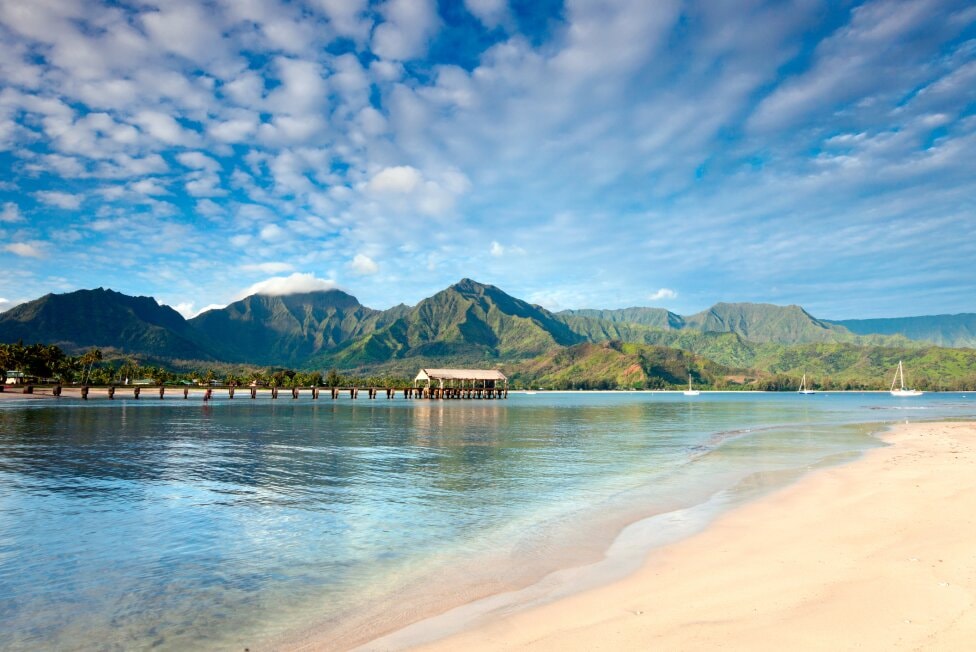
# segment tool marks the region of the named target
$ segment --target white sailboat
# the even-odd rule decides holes
[[[806,385],[806,375],[804,374],[802,378],[800,386],[797,394],[809,395],[816,394],[815,390],[808,389]]]
[[[689,386],[687,390],[682,393],[686,396],[696,396],[700,395],[700,391],[692,389],[692,379],[689,373]]]
[[[899,361],[898,367],[890,389],[891,396],[902,397],[908,397],[919,396],[923,394],[923,391],[907,388],[905,386],[903,366],[902,361]],[[896,390],[895,385],[900,382],[900,388]]]

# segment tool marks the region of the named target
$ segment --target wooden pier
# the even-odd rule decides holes
[[[69,385],[41,386],[28,385],[13,391],[7,388],[7,393],[16,393],[91,400],[107,399],[162,400],[166,398],[212,400],[218,397],[225,397],[230,400],[246,397],[250,400],[265,399],[275,400],[286,397],[295,400],[302,398],[333,400],[365,398],[370,401],[384,397],[389,400],[400,398],[410,400],[459,400],[464,399],[495,400],[508,398],[508,388],[468,388],[410,387],[406,388],[384,387],[326,387],[314,386],[279,388],[221,386],[207,387],[155,386],[73,386]]]
[[[76,396],[84,400],[103,398],[113,400],[117,397],[138,400],[144,397],[163,400],[167,394],[189,400],[192,395],[206,401],[213,400],[216,395],[225,395],[230,400],[234,400],[238,390],[255,400],[260,396],[267,396],[276,401],[282,393],[295,401],[305,394],[313,400],[319,400],[323,392],[334,401],[346,396],[352,400],[358,399],[361,389],[369,400],[374,400],[383,394],[388,401],[396,398],[398,393],[406,400],[495,400],[508,398],[508,378],[498,370],[456,369],[420,369],[413,387],[333,387],[311,386],[286,388],[247,386],[173,386],[157,385],[64,386],[60,385],[38,387],[38,393],[56,397],[65,396]],[[35,385],[26,385],[20,393],[35,394]]]

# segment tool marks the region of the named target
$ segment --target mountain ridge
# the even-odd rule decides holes
[[[721,303],[686,317],[661,308],[634,307],[615,310],[574,310],[555,313],[507,294],[498,287],[465,278],[412,306],[401,304],[382,311],[364,306],[353,295],[337,289],[282,295],[252,295],[188,320],[150,297],[131,297],[105,288],[47,295],[0,314],[0,341],[32,340],[66,345],[71,351],[96,346],[127,354],[173,359],[312,368],[372,369],[409,366],[417,363],[465,366],[490,366],[524,361],[574,346],[615,342],[680,350],[730,368],[742,369],[765,365],[784,367],[775,361],[785,348],[824,344],[912,349],[924,346],[901,333],[871,334],[854,333],[841,322],[817,319],[800,306],[745,303]],[[966,314],[955,332],[968,337]],[[614,356],[604,350],[586,349],[595,355]]]
[[[98,288],[61,294],[50,293],[32,301],[20,304],[0,314],[0,342],[30,341],[56,344],[71,352],[92,346],[172,358],[215,359],[210,352],[212,344],[194,332],[183,317],[171,307],[159,303],[152,297],[126,295],[110,289]]]

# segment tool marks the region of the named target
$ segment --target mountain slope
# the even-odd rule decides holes
[[[688,352],[664,347],[610,341],[598,344],[586,343],[554,350],[518,365],[511,371],[511,380],[525,386],[558,389],[611,389],[622,388],[645,389],[672,389],[686,386],[690,374],[696,385],[727,386],[734,370]]]
[[[785,344],[850,340],[853,336],[847,329],[816,319],[798,305],[780,306],[768,304],[740,303],[719,303],[707,310],[684,318],[684,326],[706,332],[726,332],[735,333],[750,341],[759,342],[773,342]]]
[[[842,326],[854,333],[862,335],[874,334],[891,335],[901,335],[913,340],[926,341],[942,346],[976,348],[976,313],[963,313],[963,314],[923,316],[899,318],[887,318],[847,320],[832,320],[830,323]]]
[[[221,309],[210,310],[190,320],[192,326],[210,340],[219,342],[218,349],[222,358],[228,361],[275,365],[290,364],[302,364],[311,356],[321,351],[334,348],[381,327],[401,314],[406,309],[401,305],[388,311],[378,311],[361,305],[355,297],[339,290],[322,291],[279,296],[257,295],[248,296]]]
[[[641,307],[632,307],[623,309],[607,310],[589,309],[567,310],[556,313],[556,316],[570,323],[579,317],[617,324],[623,323],[640,325],[665,330],[679,329],[685,326],[684,318],[663,308]]]
[[[409,357],[442,358],[471,364],[500,358],[520,359],[534,356],[558,346],[565,346],[583,342],[583,338],[545,309],[514,298],[494,286],[481,284],[469,279],[463,280],[404,311],[386,326],[366,335],[335,352],[320,356],[312,363],[340,366],[360,366]]]
[[[690,316],[683,316],[658,308],[630,308],[618,310],[567,310],[557,314],[573,331],[590,341],[618,340],[635,342],[660,343],[647,335],[650,331],[720,333],[734,334],[750,342],[763,343],[796,344],[822,342],[854,342],[865,345],[905,345],[907,340],[896,335],[863,334],[856,335],[837,323],[817,319],[797,305],[784,306],[748,303],[719,303],[706,310]]]
[[[99,288],[60,294],[50,294],[0,313],[0,342],[20,341],[56,344],[70,352],[89,347],[112,348],[125,353],[149,355],[154,357],[209,360],[214,357],[208,342],[191,328],[179,313],[149,297],[134,297],[106,289]]]

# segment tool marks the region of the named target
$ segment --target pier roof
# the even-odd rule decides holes
[[[418,374],[414,381],[429,380],[484,380],[507,381],[507,377],[501,372],[497,370],[471,369],[429,369],[423,368]]]

